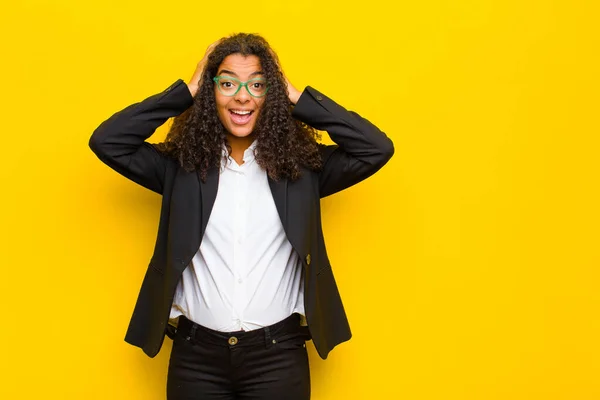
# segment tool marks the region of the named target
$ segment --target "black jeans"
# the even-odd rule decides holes
[[[167,400],[211,400],[215,399],[266,400],[310,400],[310,377],[308,357],[305,341],[311,339],[307,326],[300,326],[300,315],[295,313],[286,319],[267,327],[246,332],[242,331],[226,333],[213,330],[197,324],[182,316],[179,319],[169,363],[167,379]]]

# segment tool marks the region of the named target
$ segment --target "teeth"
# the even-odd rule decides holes
[[[251,113],[251,111],[244,111],[234,110],[230,110],[234,113],[240,115],[246,115]]]

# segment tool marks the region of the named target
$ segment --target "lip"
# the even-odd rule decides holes
[[[247,125],[254,117],[254,110],[247,110],[229,109],[230,116],[230,120],[233,125],[242,127]],[[238,111],[250,111],[250,113],[244,115],[247,119],[247,121],[243,123],[239,123],[234,120],[234,116],[239,116],[232,111]]]

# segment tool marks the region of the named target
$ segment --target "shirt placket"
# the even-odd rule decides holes
[[[244,202],[247,194],[247,178],[243,171],[236,168],[235,174],[234,221],[234,238],[233,242],[234,258],[233,295],[234,317],[237,330],[242,330],[244,326],[243,321],[243,314],[246,302],[246,287],[244,271],[244,263],[246,259],[244,252],[244,239],[246,223]]]

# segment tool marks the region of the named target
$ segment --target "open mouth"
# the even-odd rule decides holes
[[[229,110],[230,116],[232,122],[238,125],[243,125],[249,122],[252,117],[254,110]]]

